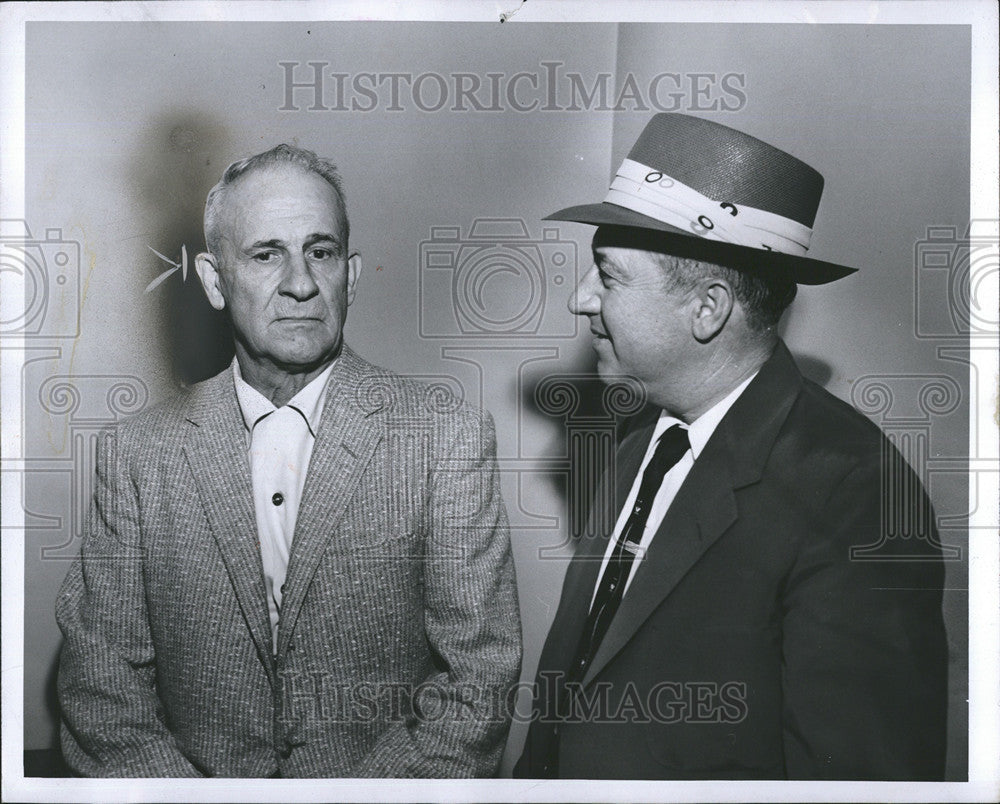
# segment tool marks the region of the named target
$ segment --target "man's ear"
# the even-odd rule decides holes
[[[208,252],[202,252],[195,257],[195,267],[201,283],[211,305],[217,310],[222,310],[225,306],[225,299],[220,286],[221,281],[216,257]]]
[[[354,300],[356,288],[356,284],[362,271],[362,259],[360,254],[356,249],[349,252],[347,263],[347,304],[350,305]]]
[[[725,279],[712,277],[705,280],[699,285],[695,295],[697,305],[692,323],[692,333],[699,342],[707,343],[722,331],[732,313],[735,301],[735,295],[731,286]]]

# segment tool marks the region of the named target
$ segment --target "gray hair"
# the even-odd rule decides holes
[[[206,242],[209,251],[218,256],[220,237],[218,230],[218,219],[219,209],[228,187],[242,176],[254,170],[276,164],[289,164],[296,165],[323,178],[333,187],[340,201],[344,219],[344,241],[343,246],[346,251],[350,225],[347,214],[346,201],[341,178],[336,167],[330,160],[320,157],[313,151],[282,143],[267,151],[234,162],[227,167],[221,179],[209,192],[206,201],[204,216],[204,230]]]
[[[705,278],[719,278],[728,281],[745,313],[748,327],[759,334],[769,333],[776,328],[784,311],[793,301],[797,292],[797,283],[786,277],[768,277],[746,270],[740,270],[700,260],[664,254],[655,254],[665,272],[668,291],[692,291],[699,281]]]

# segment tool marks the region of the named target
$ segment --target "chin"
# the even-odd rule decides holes
[[[284,349],[275,353],[276,361],[290,368],[297,368],[309,370],[331,360],[340,352],[341,343],[332,345],[312,346],[305,348],[301,346]]]

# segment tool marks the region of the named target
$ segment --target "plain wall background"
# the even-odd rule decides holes
[[[802,289],[784,325],[784,336],[807,374],[846,400],[859,377],[892,374],[899,393],[913,377],[951,376],[964,394],[955,412],[932,419],[931,457],[961,457],[968,452],[967,367],[936,352],[949,339],[916,339],[914,249],[929,225],[965,227],[969,216],[969,33],[965,28],[903,26],[326,23],[33,23],[28,26],[26,106],[28,222],[37,241],[54,226],[81,245],[79,337],[35,339],[25,369],[26,455],[31,461],[26,494],[25,747],[54,745],[57,715],[51,693],[59,635],[52,616],[56,590],[75,551],[74,512],[89,490],[88,438],[110,418],[164,397],[180,383],[202,378],[226,363],[225,330],[206,311],[195,277],[172,276],[149,294],[143,288],[167,267],[147,247],[176,259],[183,243],[191,256],[202,248],[201,213],[205,195],[229,161],[287,140],[329,155],[342,167],[355,246],[366,259],[358,296],[348,315],[347,339],[363,357],[402,373],[445,380],[494,414],[517,568],[525,638],[524,677],[531,677],[558,598],[568,547],[541,561],[538,548],[565,543],[566,439],[563,422],[540,411],[533,392],[547,375],[585,373],[593,366],[589,341],[564,310],[571,277],[552,263],[555,253],[576,254],[580,271],[588,268],[591,227],[539,221],[561,206],[602,199],[611,175],[654,110],[530,112],[419,111],[307,111],[309,92],[296,94],[300,111],[278,111],[284,100],[282,61],[302,62],[295,79],[311,77],[306,61],[328,61],[327,72],[544,73],[543,60],[583,75],[588,86],[603,72],[619,85],[630,72],[643,87],[658,73],[744,74],[746,103],[739,111],[701,110],[689,90],[678,108],[748,131],[806,160],[828,180],[810,254],[861,268],[860,274],[831,286]],[[541,330],[488,337],[421,338],[454,317],[446,285],[429,279],[420,252],[434,225],[458,227],[464,240],[475,218],[522,218],[544,264]],[[953,649],[949,774],[965,778],[967,582],[963,563],[949,564],[945,612]],[[964,544],[961,517],[968,509],[967,479],[960,473],[928,478],[937,513],[960,518],[943,536],[948,544]],[[528,279],[509,273],[488,279],[486,298],[503,315],[519,309]],[[80,403],[73,411],[52,396],[61,376],[79,391]],[[504,766],[508,771],[524,737],[524,726],[514,725]],[[107,393],[123,382],[139,389],[132,399]],[[543,228],[558,229],[555,241],[542,241]]]

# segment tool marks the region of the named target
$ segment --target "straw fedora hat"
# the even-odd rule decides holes
[[[545,218],[605,226],[626,227],[656,232],[657,247],[671,253],[786,278],[802,284],[824,284],[854,273],[857,269],[806,257],[824,183],[823,177],[809,165],[781,150],[736,129],[689,115],[662,112],[650,120],[618,171],[603,202],[565,208]]]

